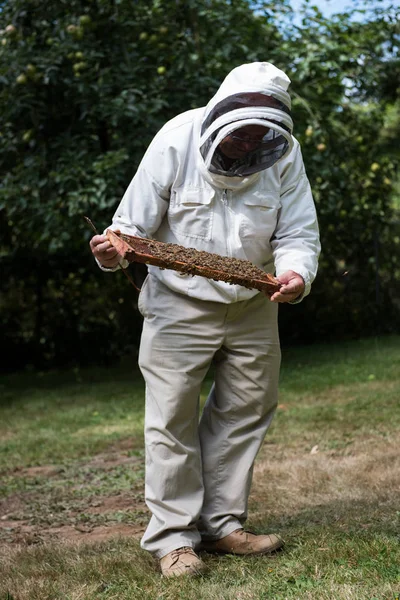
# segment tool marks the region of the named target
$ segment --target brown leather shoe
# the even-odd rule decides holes
[[[211,553],[219,553],[226,554],[228,553],[242,555],[261,555],[270,553],[275,551],[284,546],[284,542],[277,534],[263,535],[256,535],[242,529],[238,529],[227,536],[218,540],[202,543],[201,549]]]
[[[160,564],[162,575],[165,577],[170,577],[186,575],[193,576],[201,575],[206,569],[206,565],[196,554],[191,547],[181,547],[169,553],[160,559]]]

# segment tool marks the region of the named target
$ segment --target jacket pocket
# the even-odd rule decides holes
[[[168,213],[168,220],[171,230],[176,233],[191,238],[198,238],[207,240],[211,239],[213,216],[213,203],[215,192],[212,188],[192,188],[184,187],[176,189],[172,193]]]
[[[277,223],[278,213],[280,206],[280,197],[279,192],[269,191],[267,192],[257,192],[245,196],[242,207],[241,216],[241,220],[239,228],[239,233],[242,240],[250,240],[256,238],[260,238],[269,241],[275,229]]]

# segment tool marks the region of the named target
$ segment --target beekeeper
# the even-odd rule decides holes
[[[277,318],[278,302],[299,302],[308,294],[316,273],[320,248],[316,213],[299,145],[293,134],[288,76],[269,62],[257,62],[237,67],[230,72],[206,107],[189,110],[167,122],[153,139],[109,226],[130,235],[140,236],[250,261],[267,272],[275,272],[283,287],[270,297],[256,290],[150,266],[137,303],[144,318],[139,363],[146,385],[146,412],[145,423],[146,470],[145,497],[152,516],[141,545],[159,559],[163,576],[202,574],[206,567],[195,550],[242,554],[266,554],[284,545],[279,535],[254,535],[244,530],[254,461],[276,409],[280,354]],[[102,234],[91,239],[91,249],[102,270],[114,270],[127,265]],[[199,422],[199,397],[201,384],[212,363],[215,379]]]

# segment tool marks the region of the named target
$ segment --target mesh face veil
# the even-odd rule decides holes
[[[288,104],[282,101],[288,97],[287,91],[281,94],[282,99],[278,99],[279,94],[274,94],[265,92],[246,92],[231,95],[218,102],[209,113],[203,123],[201,131],[200,151],[207,168],[213,174],[231,177],[243,177],[271,167],[284,157],[291,149],[293,145],[292,133],[293,125]]]

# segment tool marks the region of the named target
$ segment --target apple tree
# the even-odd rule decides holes
[[[5,285],[1,302],[5,317],[3,325],[10,363],[25,364],[34,361],[45,365],[92,361],[113,356],[136,344],[141,323],[135,311],[136,296],[123,277],[105,275],[98,270],[89,254],[88,241],[92,234],[82,216],[88,215],[100,231],[107,225],[150,140],[165,121],[180,112],[206,103],[230,68],[243,62],[278,57],[282,36],[275,23],[275,15],[288,12],[288,0],[254,3],[246,0],[185,2],[181,0],[45,0],[6,0],[1,3],[0,68],[0,103],[2,118],[0,133],[0,205],[1,259]]]
[[[318,340],[396,331],[399,325],[400,241],[399,213],[396,209],[399,155],[398,136],[400,125],[400,103],[398,83],[400,79],[399,36],[399,7],[394,5],[390,8],[369,10],[354,10],[325,20],[316,7],[305,7],[301,28],[293,26],[284,49],[291,68],[296,123],[301,125],[296,132],[302,145],[307,170],[314,192],[321,230],[322,252],[319,273],[310,298],[294,310],[284,307],[281,317],[283,326],[298,332],[301,339]],[[299,320],[304,326],[299,328],[296,324]]]

